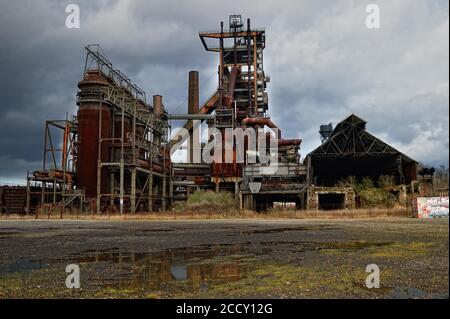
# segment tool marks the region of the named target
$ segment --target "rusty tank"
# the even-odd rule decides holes
[[[80,90],[78,94],[79,98],[77,103],[79,107],[77,114],[78,124],[78,137],[76,170],[77,172],[77,187],[84,190],[87,198],[92,198],[96,197],[97,191],[97,177],[98,157],[103,162],[107,162],[110,157],[109,141],[104,141],[100,143],[99,137],[100,125],[101,129],[100,135],[102,139],[107,139],[111,137],[111,110],[109,104],[103,100],[100,93],[101,89],[109,85],[111,81],[97,70],[86,72],[85,77],[77,84]],[[100,179],[101,193],[108,193],[108,173],[106,168],[101,168]]]

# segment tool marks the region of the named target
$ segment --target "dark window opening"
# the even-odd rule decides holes
[[[345,194],[333,193],[329,193],[331,194],[319,194],[319,209],[322,210],[333,210],[344,209],[345,207]]]

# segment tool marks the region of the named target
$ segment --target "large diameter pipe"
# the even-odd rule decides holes
[[[281,139],[279,140],[278,141],[278,145],[281,146],[298,146],[302,143],[302,139]]]
[[[248,117],[244,119],[243,118],[242,125],[247,126],[259,125],[260,126],[266,126],[270,128],[275,131],[277,135],[277,139],[281,139],[281,130],[268,118],[259,117],[257,118],[252,118]]]
[[[49,173],[49,177],[52,178],[56,178],[61,179],[65,178],[67,184],[70,189],[72,187],[73,179],[73,178],[72,174],[67,172],[65,174],[63,171],[51,170]]]
[[[170,120],[213,120],[215,119],[215,115],[213,114],[168,114],[167,117]]]

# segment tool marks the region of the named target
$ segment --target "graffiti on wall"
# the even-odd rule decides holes
[[[449,217],[449,196],[445,197],[421,197],[417,198],[417,206],[418,218],[432,218]]]

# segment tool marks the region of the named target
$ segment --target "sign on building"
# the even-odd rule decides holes
[[[418,218],[432,218],[449,217],[449,197],[448,196],[444,197],[417,197],[417,208]]]

